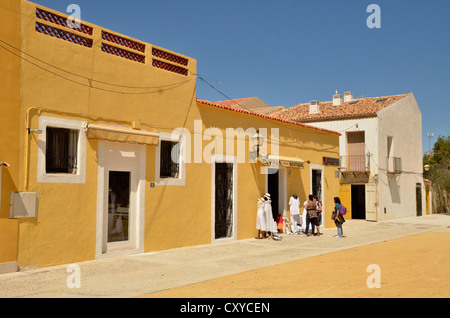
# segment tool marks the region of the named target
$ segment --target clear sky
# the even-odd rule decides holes
[[[197,81],[197,97],[213,101],[228,99],[224,95],[233,99],[256,96],[272,106],[291,106],[312,100],[329,101],[336,90],[341,93],[352,90],[354,97],[381,96],[413,92],[422,113],[423,152],[427,152],[429,147],[428,133],[434,133],[431,146],[439,135],[445,136],[450,135],[450,0],[315,0],[163,0],[34,0],[34,2],[65,13],[69,4],[78,4],[81,9],[81,19],[146,42],[195,58],[198,64],[198,74],[220,91],[223,95],[201,81]],[[366,21],[373,12],[366,12],[370,4],[379,4],[381,28],[368,28]]]

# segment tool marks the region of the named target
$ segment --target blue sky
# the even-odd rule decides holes
[[[65,13],[69,4],[78,4],[81,9],[81,19],[158,46],[195,58],[198,64],[198,74],[224,94],[232,99],[256,96],[272,106],[291,106],[312,100],[329,101],[335,92],[353,91],[354,97],[381,96],[413,92],[422,112],[423,152],[428,151],[428,133],[434,133],[431,146],[439,135],[450,136],[450,0],[369,0],[303,0],[226,0],[167,0],[163,1],[145,0],[35,0],[34,2]],[[378,4],[381,10],[381,28],[368,29],[366,21],[370,14],[365,11],[369,4]],[[197,97],[213,101],[227,99],[208,85],[197,81]]]

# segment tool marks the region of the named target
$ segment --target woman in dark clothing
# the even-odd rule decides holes
[[[343,232],[342,225],[345,221],[343,217],[340,213],[340,208],[341,202],[339,197],[335,197],[334,199],[335,207],[333,215],[335,224],[337,228],[337,235],[334,237],[338,238],[342,238],[343,236]]]
[[[307,212],[306,217],[306,223],[305,234],[310,237],[309,230],[309,226],[311,223],[312,229],[312,234],[314,237],[315,233],[315,218],[317,217],[316,212],[316,204],[313,200],[313,196],[309,194],[309,200],[307,201],[306,208]]]

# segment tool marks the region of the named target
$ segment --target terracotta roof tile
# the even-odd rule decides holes
[[[400,95],[394,95],[378,97],[357,98],[349,102],[342,102],[342,104],[338,106],[333,106],[332,101],[320,102],[319,105],[319,112],[317,113],[310,114],[309,103],[304,103],[293,106],[284,111],[271,115],[274,117],[281,119],[299,122],[310,122],[330,120],[351,118],[356,117],[375,117],[378,111],[400,100],[409,94],[402,94]]]

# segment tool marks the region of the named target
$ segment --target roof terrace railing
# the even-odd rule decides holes
[[[160,48],[152,47],[148,49],[146,44],[140,42],[105,30],[101,30],[101,43],[98,47],[103,52],[135,62],[145,64],[150,63],[153,67],[185,76],[189,74],[188,66],[189,59],[164,50]],[[50,36],[92,49],[97,49],[97,47],[93,48],[95,28],[84,23],[68,24],[68,17],[48,11],[42,8],[36,7],[36,32]]]

